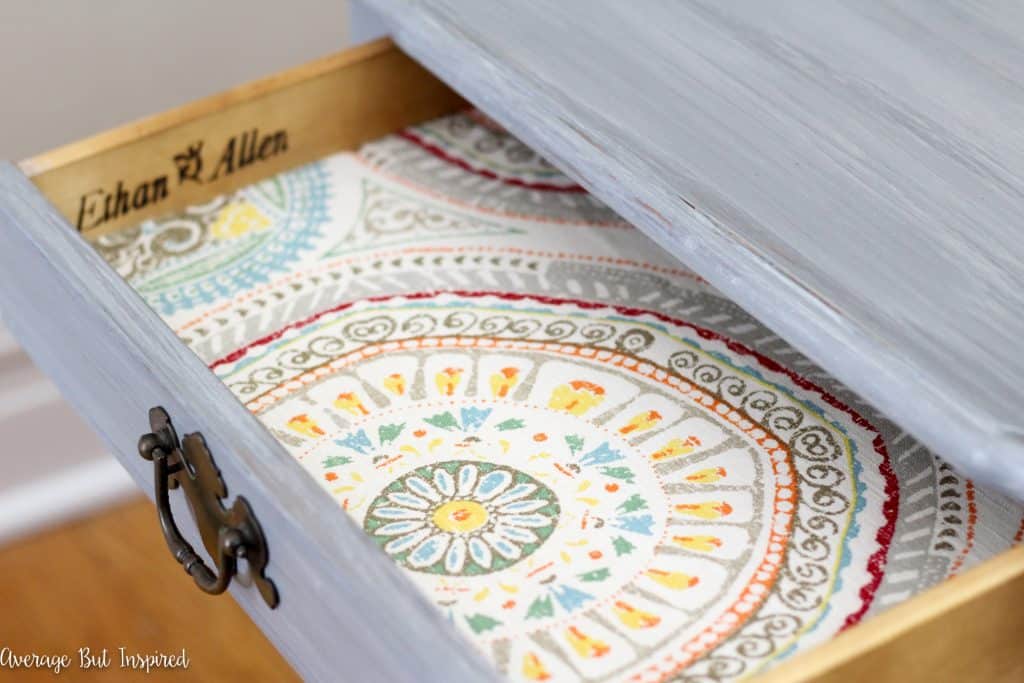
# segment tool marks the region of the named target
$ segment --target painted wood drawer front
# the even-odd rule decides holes
[[[1013,640],[1024,618],[1001,606],[1020,600],[1024,575],[1023,507],[966,479],[553,167],[384,40],[0,170],[0,306],[8,325],[144,488],[152,488],[152,468],[135,451],[150,406],[164,405],[180,433],[202,431],[229,491],[247,498],[264,528],[281,605],[271,611],[245,576],[230,590],[303,676],[318,680],[728,680],[765,671],[766,680],[873,678],[924,681],[955,670],[958,679],[1011,677],[1023,664]],[[171,494],[183,529],[193,527],[181,495]]]

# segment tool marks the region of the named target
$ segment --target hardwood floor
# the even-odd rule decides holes
[[[153,505],[142,499],[74,523],[0,548],[0,650],[7,648],[17,654],[69,654],[72,663],[58,679],[100,681],[139,680],[145,672],[119,668],[119,647],[130,653],[188,653],[189,669],[153,670],[146,680],[263,681],[298,680],[294,672],[230,597],[203,595],[170,556],[160,534]],[[0,680],[55,680],[48,669],[11,669],[0,654]],[[79,669],[79,649],[85,646],[95,655],[106,648],[112,661],[107,669]]]

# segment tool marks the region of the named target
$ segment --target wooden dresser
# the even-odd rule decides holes
[[[516,680],[728,680],[757,673],[758,680],[1020,680],[1024,653],[1016,642],[1024,627],[1024,562],[1018,506],[1024,499],[1024,246],[1016,226],[1024,208],[1024,12],[1004,3],[940,6],[930,2],[710,3],[500,3],[376,0],[356,9],[393,35],[0,169],[0,313],[12,333],[143,487],[177,519],[179,561],[212,593],[238,564],[229,591],[303,677],[315,680],[459,681]],[[343,343],[381,343],[373,354],[422,352],[427,394],[458,395],[461,368],[431,364],[462,349],[494,400],[508,398],[526,375],[545,399],[528,410],[563,412],[522,443],[497,432],[523,427],[518,417],[498,424],[494,444],[510,451],[568,445],[575,463],[559,469],[577,490],[516,470],[430,461],[379,493],[399,496],[432,477],[426,497],[477,477],[509,478],[535,496],[520,521],[544,529],[546,509],[569,512],[571,495],[591,500],[579,468],[613,461],[676,408],[654,393],[595,424],[610,440],[595,448],[570,429],[589,401],[607,408],[615,381],[546,376],[533,365],[484,365],[494,343],[515,353],[589,354],[677,389],[682,384],[764,448],[776,502],[753,496],[776,526],[735,545],[766,543],[766,560],[751,575],[778,571],[802,586],[781,598],[821,613],[790,633],[794,643],[825,623],[812,646],[783,645],[784,619],[763,617],[756,633],[711,664],[718,640],[752,625],[770,587],[736,594],[737,612],[662,659],[676,635],[634,637],[621,629],[665,627],[675,606],[626,578],[605,600],[625,628],[594,608],[581,632],[565,585],[532,602],[523,620],[550,618],[554,634],[531,650],[500,629],[528,590],[514,585],[500,602],[471,577],[427,584],[409,577],[468,573],[464,551],[421,562],[373,537],[381,525],[353,523],[339,476],[368,477],[347,467],[379,433],[381,468],[406,452],[384,448],[416,419],[438,429],[438,448],[455,428],[468,434],[451,448],[468,453],[492,408],[430,413],[400,402],[412,384],[398,355],[373,390],[332,394],[334,416],[316,421],[311,397],[275,424],[276,400],[329,371],[306,365],[318,339],[311,325],[393,305],[367,269],[394,267],[419,240],[443,284],[402,290],[407,329],[424,324],[409,311],[421,305],[448,311],[448,322],[484,306],[503,315],[586,317],[604,325],[534,338],[455,332],[415,348],[403,337],[378,338],[372,316]],[[200,304],[233,301],[191,317],[179,303],[133,281],[128,262],[147,268],[151,252],[128,255],[119,235],[168,229],[168,216],[214,216],[223,195],[306,172],[361,179],[366,166],[393,196],[364,194],[360,220],[379,209],[378,234],[396,230],[395,240],[364,245],[357,230],[324,253],[311,289],[274,265],[252,277],[251,291],[232,289],[216,278],[186,294]],[[599,485],[622,504],[565,542],[562,563],[589,538],[595,562],[603,526],[647,531],[645,491],[663,490],[676,513],[709,518],[747,509],[742,484],[722,481],[713,505],[697,495],[735,466],[710,461],[704,469],[655,468],[649,481],[605,466]],[[771,391],[781,390],[851,443],[849,470],[813,462],[820,446],[734,383],[708,379],[685,361],[687,348]],[[426,197],[454,177],[447,215],[418,219],[437,234],[471,226],[472,249],[401,235],[403,183]],[[843,534],[828,528],[823,479],[849,477],[849,543],[821,559],[836,590],[818,595],[811,565],[789,563],[786,553],[816,553]],[[266,330],[247,316],[251,306],[311,300],[345,278],[367,284]],[[511,145],[507,171],[445,149],[443,125],[475,134]],[[576,600],[593,599],[640,542],[616,537],[614,561],[577,571]],[[374,411],[371,401],[392,417],[335,441],[344,454],[309,462],[328,419],[346,428]],[[439,526],[458,539],[489,506],[457,499],[430,512]],[[258,227],[280,198],[266,190],[270,209],[202,223],[224,240]],[[313,341],[286,379],[259,354],[305,334]],[[716,437],[695,433],[649,454],[652,462],[708,448]],[[234,373],[249,368],[275,376],[275,389],[250,398]],[[474,256],[504,260],[486,287],[459,270]],[[437,596],[471,589],[496,612],[464,612]],[[673,536],[679,555],[731,542],[732,536]],[[663,368],[647,353],[684,327],[689,337]],[[561,533],[534,530],[508,551],[507,564]],[[503,203],[513,194],[544,215],[528,225]],[[932,570],[935,586],[900,597],[900,571],[909,582]],[[668,585],[685,575],[637,564],[636,572]],[[562,290],[551,283],[563,265],[544,266],[548,259],[573,261]],[[783,473],[783,449],[813,464]],[[819,504],[821,515],[793,522],[789,510]],[[413,153],[424,155],[414,178],[398,168]],[[558,240],[589,255],[553,255]],[[576,223],[609,228],[565,237]],[[161,478],[203,501],[191,506]],[[480,549],[478,567],[505,567]],[[665,294],[672,277],[680,281],[680,302]],[[603,347],[615,326],[640,321]],[[579,664],[572,653],[617,665]],[[233,324],[245,346],[225,342]],[[169,231],[167,263],[179,257]],[[407,513],[372,502],[397,520]],[[299,229],[291,246],[313,239]],[[199,533],[193,515],[213,525]]]

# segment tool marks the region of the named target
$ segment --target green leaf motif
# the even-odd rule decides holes
[[[506,431],[520,429],[525,426],[525,422],[521,419],[515,418],[510,418],[496,425],[497,429],[500,431]]]
[[[648,508],[647,507],[647,502],[640,494],[634,493],[630,498],[619,505],[617,509],[622,512],[627,513]]]
[[[439,428],[447,430],[460,429],[460,426],[458,422],[451,412],[447,412],[440,414],[424,419],[427,423]]]
[[[467,616],[466,619],[468,624],[475,634],[490,630],[503,623],[486,615],[478,614]]]
[[[585,582],[596,582],[606,580],[610,575],[610,570],[607,568],[600,568],[602,569],[593,570],[579,575],[580,579]]]
[[[526,619],[550,617],[554,615],[552,601],[550,596],[539,597],[533,601],[528,609]]]
[[[323,460],[322,465],[325,468],[329,468],[336,467],[348,464],[352,462],[352,458],[345,456],[329,456]]]
[[[379,439],[381,444],[384,445],[389,443],[397,439],[404,429],[406,425],[403,423],[398,425],[393,424],[381,425],[379,428]]]
[[[635,546],[623,537],[620,536],[613,539],[613,547],[617,556],[620,556],[632,553],[635,548]]]
[[[607,476],[625,481],[630,484],[634,483],[634,474],[630,468],[626,467],[613,467],[607,466],[602,468],[601,473]]]
[[[581,450],[584,444],[584,439],[578,435],[572,434],[565,437],[565,441],[569,446],[572,454],[575,455],[580,450]]]

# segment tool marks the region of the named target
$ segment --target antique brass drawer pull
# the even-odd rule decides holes
[[[237,572],[237,561],[244,558],[249,564],[253,580],[267,604],[273,609],[278,603],[278,595],[274,583],[263,575],[269,555],[262,531],[245,497],[238,496],[230,508],[225,508],[222,500],[228,492],[201,433],[187,434],[180,443],[167,412],[159,406],[149,411],[151,433],[141,436],[138,447],[141,457],[154,463],[155,499],[162,531],[171,553],[204,593],[217,594],[224,592]],[[169,490],[180,486],[184,489],[187,501],[206,549],[216,565],[216,573],[209,568],[179,532],[169,502]]]

